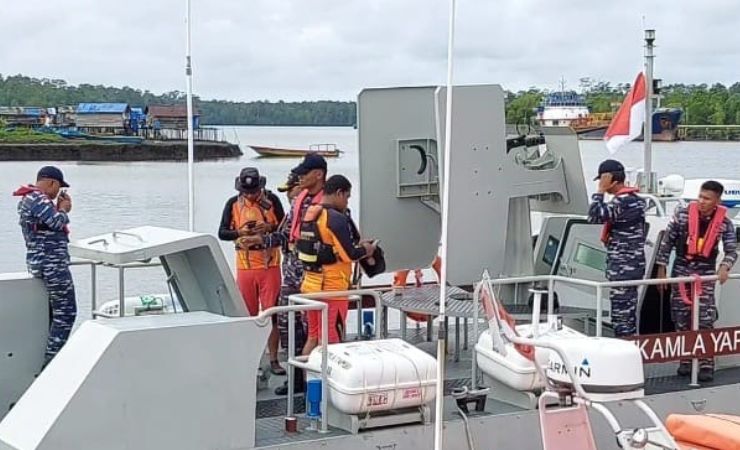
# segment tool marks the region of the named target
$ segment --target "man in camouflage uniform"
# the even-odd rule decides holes
[[[707,181],[701,187],[698,199],[687,206],[678,206],[664,234],[656,260],[659,278],[666,278],[666,269],[672,249],[677,250],[671,273],[672,277],[717,275],[721,284],[727,280],[730,270],[737,260],[737,240],[733,223],[725,214],[726,209],[720,204],[724,186],[715,181]],[[692,309],[691,302],[695,301],[692,286],[672,285],[671,314],[677,331],[690,330],[692,325]],[[700,283],[700,294],[699,325],[700,329],[712,329],[717,316],[714,294],[715,282]],[[713,380],[714,362],[712,358],[700,359],[699,380],[704,382]],[[691,360],[682,360],[677,373],[682,376],[688,376],[691,371]],[[720,238],[723,245],[724,256],[717,270],[717,261]]]
[[[49,296],[50,318],[50,325],[45,357],[45,364],[52,360],[67,341],[76,317],[77,309],[73,282],[69,268],[68,235],[69,213],[71,209],[71,197],[59,189],[70,187],[65,181],[62,172],[57,167],[45,166],[38,171],[36,184],[23,186],[15,191],[13,195],[22,197],[18,204],[19,221],[27,250],[26,263],[30,273],[44,282]]]
[[[636,194],[636,189],[625,186],[625,172],[622,164],[614,160],[606,160],[600,164],[597,177],[594,179],[599,181],[597,192],[593,194],[588,216],[589,223],[603,223],[602,240],[607,248],[607,259],[606,278],[610,281],[639,280],[645,276],[645,212],[646,202]],[[637,287],[614,287],[610,289],[611,319],[615,335],[620,338],[637,334],[636,322]],[[610,202],[603,201],[605,192],[613,196]]]
[[[291,171],[293,184],[290,190],[291,201],[290,208],[277,231],[259,237],[257,242],[269,247],[280,245],[283,249],[283,283],[281,290],[280,304],[287,305],[288,295],[299,294],[304,272],[303,263],[299,260],[294,247],[294,243],[301,220],[309,206],[320,202],[323,195],[323,188],[326,180],[327,164],[324,158],[317,154],[311,153],[306,156],[302,162]],[[295,373],[295,392],[303,392],[305,385],[303,381],[304,373],[298,369]],[[304,342],[300,342],[301,338],[306,337],[307,333],[297,333],[296,354],[301,354]],[[287,317],[278,318],[282,333],[287,334]],[[277,395],[287,395],[287,383],[274,389]],[[301,332],[306,330],[301,318],[296,314],[296,322],[300,320]]]
[[[282,246],[283,257],[282,264],[283,281],[280,293],[279,306],[288,306],[288,296],[300,293],[300,285],[303,274],[303,267],[295,252],[285,240]],[[296,354],[301,354],[307,333],[302,313],[295,312],[295,348]],[[281,192],[285,192],[292,208],[293,201],[300,192],[301,188],[298,182],[298,176],[291,172],[286,184],[277,189]],[[288,313],[278,315],[278,325],[280,332],[280,341],[283,348],[288,349]],[[281,223],[278,229],[281,233],[289,232],[290,223],[286,216]]]

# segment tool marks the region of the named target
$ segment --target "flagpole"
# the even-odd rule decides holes
[[[444,156],[443,160],[444,170],[442,181],[441,224],[441,254],[440,287],[437,347],[436,395],[435,411],[434,450],[442,450],[443,440],[444,389],[446,349],[446,331],[445,318],[447,291],[448,236],[450,188],[451,147],[453,86],[453,60],[456,0],[450,0],[449,7],[448,53],[447,70],[445,129]]]
[[[644,34],[646,43],[645,58],[645,90],[646,94],[645,105],[644,144],[644,192],[651,193],[655,190],[655,182],[654,175],[652,171],[652,126],[653,106],[652,102],[653,94],[653,66],[654,62],[653,45],[655,38],[655,30],[649,29],[645,29]]]
[[[194,155],[194,137],[192,89],[191,41],[191,0],[186,0],[186,96],[187,118],[187,136],[188,158],[188,227],[189,231],[194,231],[194,181],[193,177]]]

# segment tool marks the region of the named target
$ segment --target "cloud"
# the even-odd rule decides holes
[[[193,0],[193,55],[195,91],[200,97],[239,100],[353,99],[362,87],[436,84],[446,82],[447,0],[377,0],[355,1],[323,0]],[[738,82],[736,62],[740,52],[740,40],[734,39],[740,4],[729,0],[656,2],[626,0],[621,2],[522,0],[458,0],[455,64],[455,80],[461,83],[502,83],[506,89],[517,90],[534,86],[555,88],[562,76],[572,88],[585,76],[616,83],[631,81],[642,66],[642,21],[657,30],[656,75],[667,83]],[[63,5],[13,2],[0,17],[0,73],[65,79],[70,82],[128,86],[159,92],[184,89],[184,2],[180,0],[130,0],[126,3],[89,0],[67,0]]]

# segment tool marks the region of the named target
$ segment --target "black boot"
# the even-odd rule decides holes
[[[709,382],[713,381],[714,378],[713,373],[713,368],[709,367],[704,367],[699,370],[698,377],[698,381],[703,382]]]
[[[683,377],[689,376],[691,373],[691,363],[681,363],[678,368],[677,371],[678,376],[682,376]]]
[[[305,390],[305,378],[304,371],[299,369],[300,370],[295,370],[294,377],[294,393],[303,393]],[[274,391],[276,395],[287,395],[288,391],[287,381],[285,381],[283,385],[277,387]]]

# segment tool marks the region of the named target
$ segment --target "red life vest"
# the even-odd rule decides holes
[[[608,221],[604,223],[601,234],[601,241],[606,245],[609,239],[609,235],[612,227],[612,223]],[[633,194],[640,191],[635,187],[627,187],[625,186],[613,195],[617,196],[627,194]]]
[[[20,187],[12,193],[13,196],[19,196],[24,197],[29,194],[34,192],[43,193],[39,188],[33,185],[26,185]],[[66,234],[70,234],[69,228],[66,224],[63,228],[63,230]],[[33,227],[33,231],[37,232],[39,228],[39,224],[37,222]],[[54,209],[56,210],[56,205],[54,205]]]
[[[306,198],[309,194],[308,190],[304,188],[296,197],[293,205],[291,225],[289,236],[289,242],[294,243],[300,238],[300,225],[302,217],[301,213],[303,204]],[[323,188],[311,199],[311,205],[320,204],[323,199]]]
[[[686,258],[690,260],[697,256],[708,258],[710,257],[719,237],[727,210],[724,206],[718,205],[710,222],[704,236],[700,236],[700,216],[697,201],[692,201],[688,207],[688,229]]]
[[[33,192],[42,192],[39,188],[33,185],[25,185],[20,187],[13,192],[13,196],[25,196]]]

